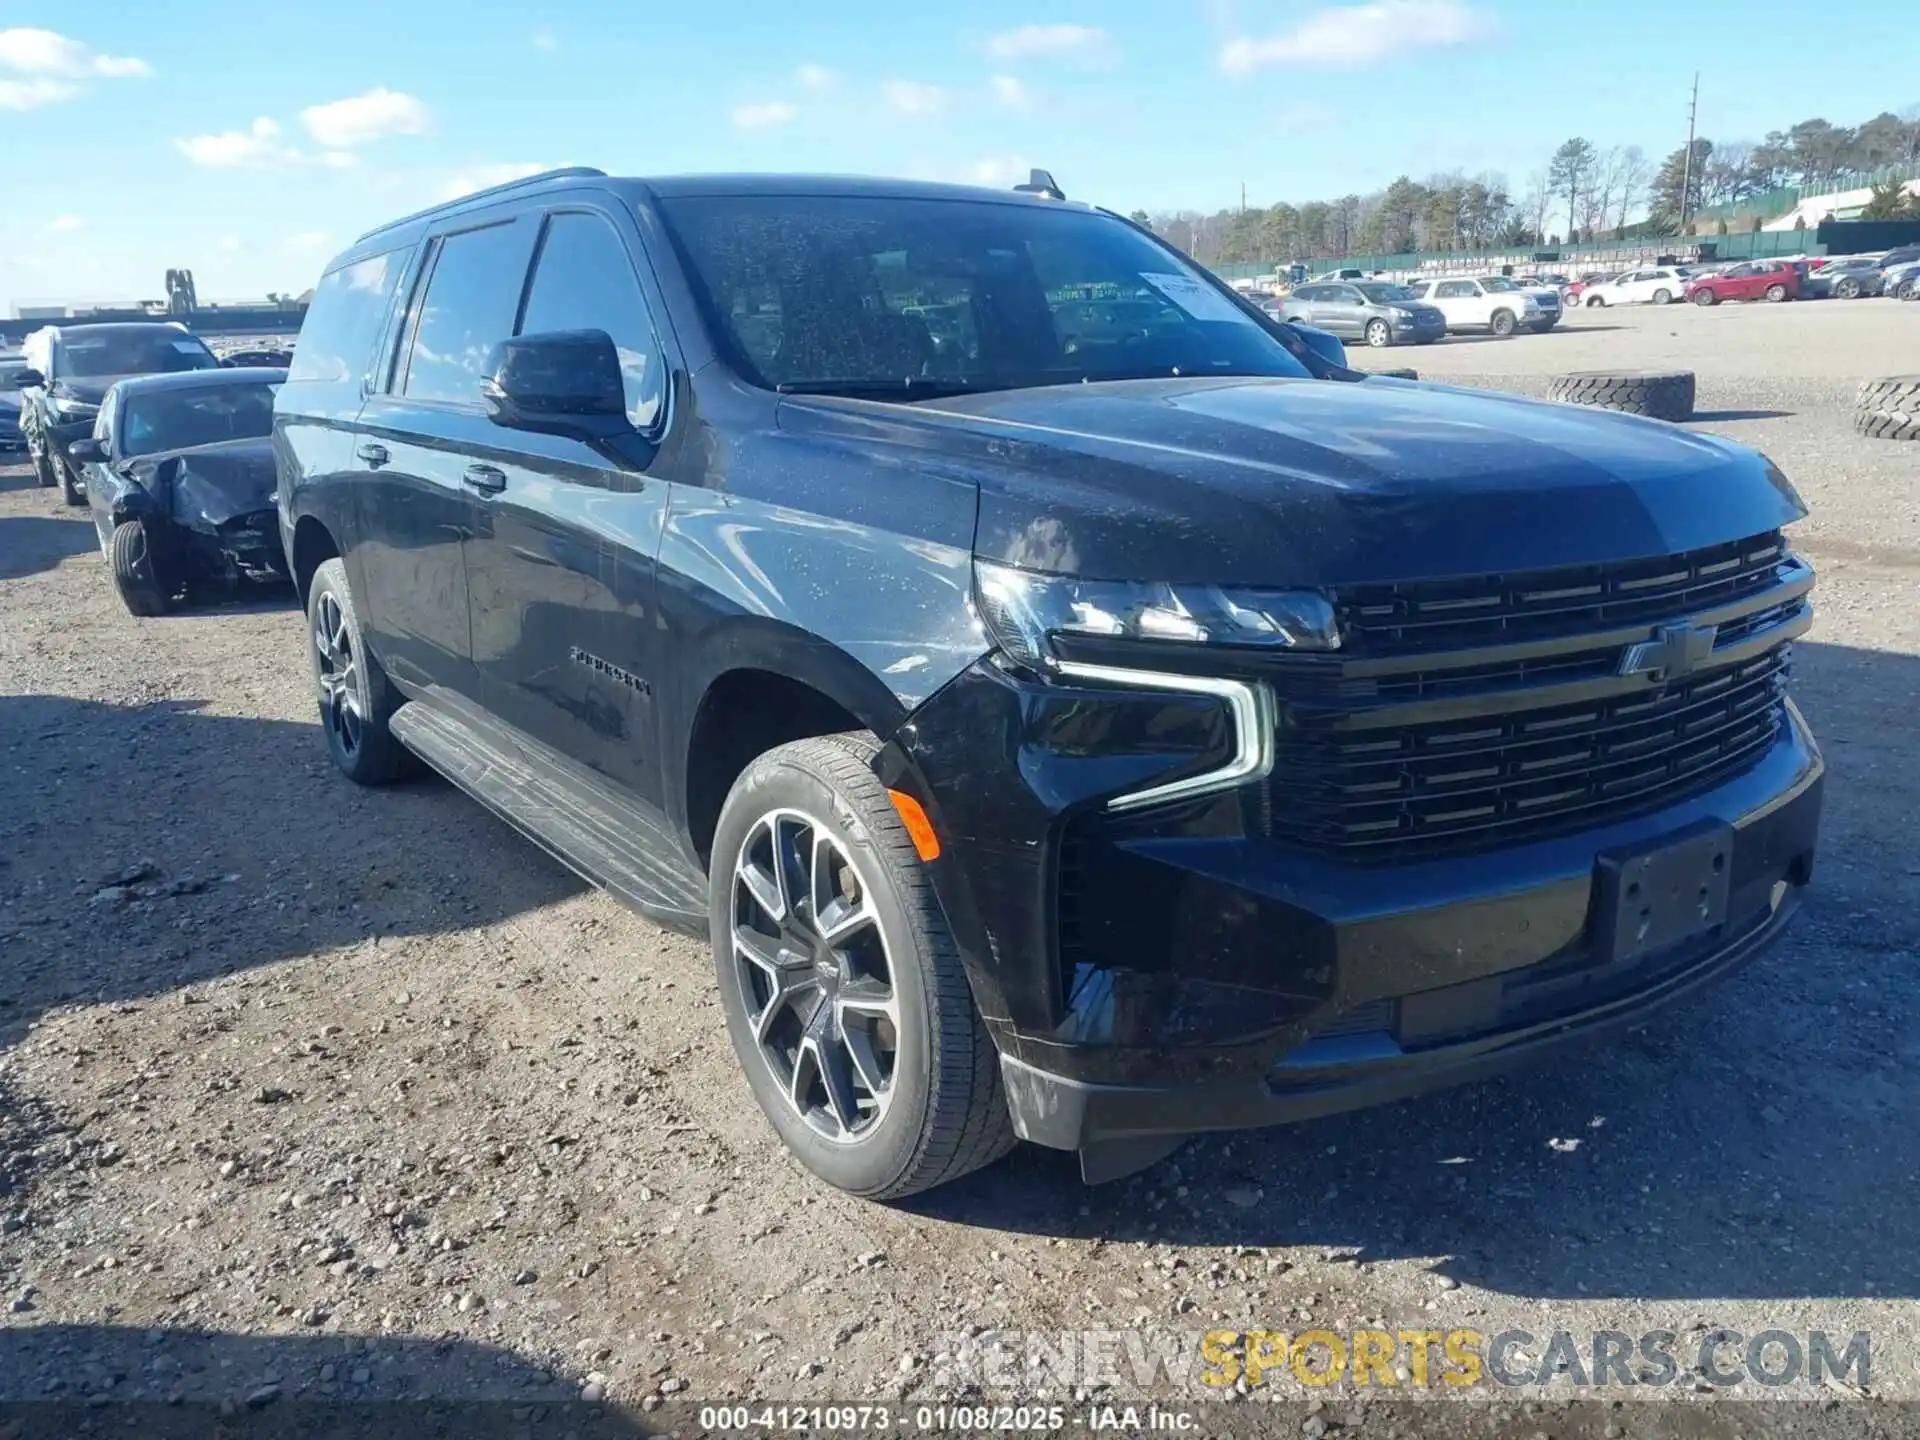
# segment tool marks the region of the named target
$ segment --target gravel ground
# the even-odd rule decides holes
[[[1820,873],[1789,940],[1740,978],[1619,1041],[1520,1075],[1388,1109],[1197,1144],[1142,1177],[1087,1191],[1065,1157],[1031,1149],[938,1194],[892,1209],[840,1197],[790,1162],[754,1108],[727,1043],[702,949],[624,912],[437,781],[359,791],[333,773],[310,713],[299,614],[278,599],[135,621],[118,606],[88,527],[14,465],[0,472],[0,1402],[111,1397],[289,1407],[304,1398],[482,1400],[527,1405],[581,1397],[620,1403],[621,1424],[695,1428],[687,1398],[947,1400],[1006,1388],[969,1370],[972,1331],[1147,1330],[1189,1344],[1208,1328],[1518,1328],[1536,1334],[1672,1329],[1684,1359],[1677,1384],[1622,1392],[1624,1409],[1565,1409],[1566,1381],[1529,1395],[1533,1411],[1430,1404],[1413,1414],[1341,1388],[1317,1411],[1274,1409],[1292,1434],[1909,1434],[1909,1412],[1843,1383],[1792,1392],[1823,1404],[1741,1406],[1684,1368],[1709,1329],[1872,1332],[1871,1395],[1920,1400],[1920,1089],[1920,880],[1912,722],[1920,695],[1920,449],[1854,437],[1846,406],[1860,376],[1916,368],[1920,306],[1840,304],[1581,314],[1560,334],[1358,357],[1536,394],[1555,370],[1684,362],[1700,372],[1701,426],[1768,449],[1815,509],[1796,537],[1822,568],[1821,622],[1799,651],[1798,694],[1832,766]],[[1094,1399],[1147,1393],[1191,1403],[1192,1387],[1124,1378]],[[1211,1409],[1216,1434],[1255,1406]]]

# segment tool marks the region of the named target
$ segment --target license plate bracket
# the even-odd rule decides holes
[[[1724,929],[1727,917],[1733,854],[1733,827],[1712,820],[1648,846],[1604,853],[1597,859],[1599,951],[1612,965],[1626,965]]]

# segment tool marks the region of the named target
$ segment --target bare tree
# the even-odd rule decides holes
[[[1628,146],[1620,154],[1616,180],[1617,228],[1624,230],[1631,214],[1643,202],[1646,186],[1652,175],[1652,166],[1639,146]]]
[[[1579,225],[1590,238],[1598,231],[1606,228],[1618,182],[1622,153],[1620,147],[1613,146],[1600,153],[1593,163],[1580,198]]]

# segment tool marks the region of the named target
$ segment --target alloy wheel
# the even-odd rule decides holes
[[[780,809],[763,816],[750,829],[733,866],[731,951],[754,1040],[788,1104],[817,1134],[835,1143],[863,1140],[883,1119],[892,1100],[900,1027],[892,958],[868,887],[844,844],[818,820],[798,810]]]
[[[323,591],[316,601],[312,626],[322,718],[343,754],[352,757],[360,748],[364,723],[360,707],[358,661],[353,649],[352,637],[336,595]]]

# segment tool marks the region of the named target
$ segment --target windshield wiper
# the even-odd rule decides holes
[[[991,387],[963,380],[929,377],[905,377],[893,380],[865,377],[784,382],[774,387],[779,394],[806,395],[840,395],[854,398],[891,397],[921,398],[972,393]]]

